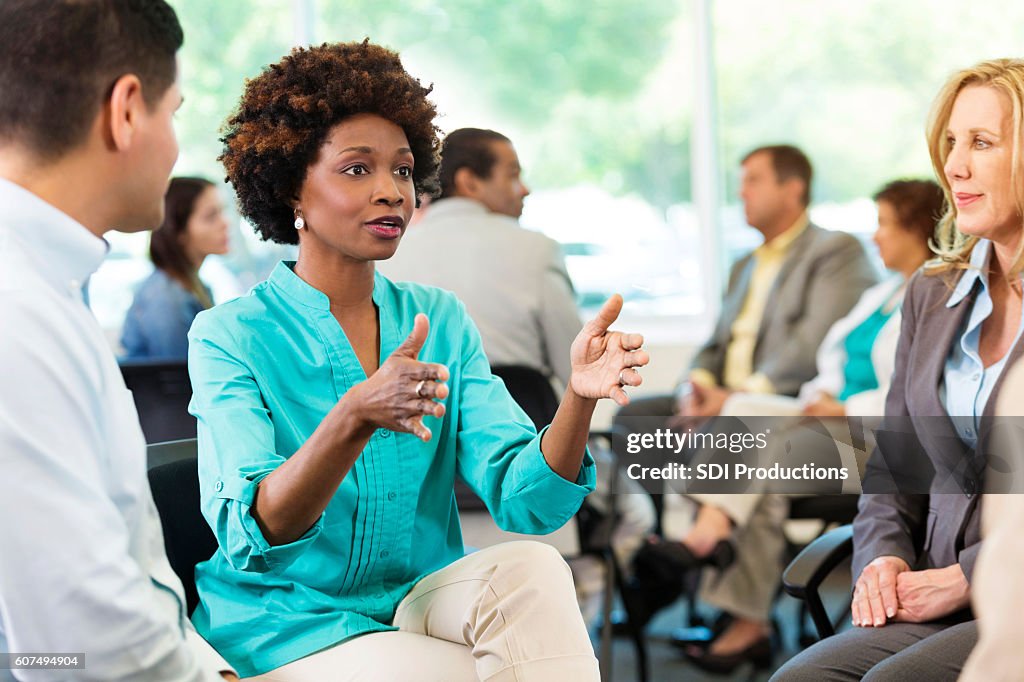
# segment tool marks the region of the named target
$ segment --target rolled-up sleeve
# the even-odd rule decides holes
[[[492,374],[476,327],[460,304],[459,308],[462,318],[462,372],[458,388],[458,410],[457,457],[459,474],[485,503],[499,527],[507,531],[529,534],[547,534],[563,526],[578,510],[587,494],[593,491],[596,480],[596,465],[589,451],[585,451],[579,473],[574,481],[567,480],[551,469],[540,450],[541,434],[537,434],[530,420],[509,394],[503,382]]]
[[[294,562],[315,540],[323,529],[324,513],[300,538],[287,544],[270,545],[252,514],[252,509],[260,481],[285,461],[285,457],[275,451],[274,429],[266,406],[252,371],[238,357],[231,338],[221,330],[209,330],[200,315],[189,334],[189,369],[193,390],[190,412],[197,418],[200,484],[202,511],[216,537],[222,552],[235,569],[257,572],[281,572]]]

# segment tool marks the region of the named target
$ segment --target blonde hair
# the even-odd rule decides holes
[[[988,86],[1005,95],[1011,105],[1012,136],[1011,159],[1011,185],[1014,189],[1018,216],[1024,215],[1024,188],[1020,181],[1022,174],[1022,125],[1024,121],[1024,59],[996,59],[981,62],[972,67],[954,73],[941,88],[932,106],[928,119],[926,133],[929,152],[933,168],[946,200],[945,211],[937,226],[934,249],[939,257],[926,265],[926,274],[935,274],[968,268],[973,248],[980,238],[961,233],[956,226],[956,213],[951,188],[944,169],[950,150],[946,132],[956,98],[963,89],[970,86]],[[1014,257],[1014,264],[1005,275],[1013,278],[1024,269],[1024,239]],[[1020,227],[1024,231],[1024,219]]]

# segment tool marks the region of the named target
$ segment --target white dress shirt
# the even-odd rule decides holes
[[[21,187],[0,178],[0,458],[0,653],[85,653],[83,670],[0,670],[0,680],[220,680],[218,671],[231,669],[196,633],[187,618],[182,588],[165,555],[161,525],[148,487],[145,445],[134,404],[102,332],[82,298],[82,285],[103,261],[108,245],[76,221]]]
[[[993,313],[994,305],[991,296],[988,276],[991,242],[981,238],[973,248],[970,259],[970,267],[963,273],[946,305],[949,309],[961,303],[980,280],[981,285],[961,334],[953,345],[944,367],[943,381],[940,387],[940,397],[961,440],[972,449],[976,448],[980,421],[986,405],[1011,354],[1009,350],[996,362],[986,368],[980,356],[980,341],[982,324]],[[1024,317],[1022,315],[1014,341],[1009,348],[1015,347],[1024,329]]]

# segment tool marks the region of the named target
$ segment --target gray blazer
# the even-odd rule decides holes
[[[768,376],[778,394],[795,396],[802,384],[816,376],[816,352],[830,327],[849,312],[865,290],[876,282],[876,273],[859,241],[847,233],[826,230],[811,224],[792,244],[772,288],[759,330],[753,361],[754,372]],[[744,303],[755,263],[752,253],[739,259],[732,268],[720,315],[711,338],[698,352],[691,366],[709,371],[722,383],[727,349],[731,339],[731,329]]]
[[[902,309],[903,317],[893,378],[885,407],[885,423],[877,435],[878,446],[868,461],[858,515],[854,522],[853,576],[855,580],[870,561],[884,555],[901,557],[914,569],[941,568],[958,562],[970,582],[981,541],[981,490],[986,467],[993,412],[1006,371],[1000,376],[985,407],[976,450],[971,450],[960,440],[940,398],[940,390],[945,364],[953,343],[957,342],[981,285],[977,282],[969,295],[953,308],[945,307],[959,275],[926,276],[919,272],[909,282]],[[1010,350],[1007,368],[1024,353],[1024,342]]]

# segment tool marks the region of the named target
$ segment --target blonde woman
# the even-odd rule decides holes
[[[939,227],[940,257],[908,284],[894,374],[886,405],[886,418],[905,428],[896,448],[881,441],[870,461],[854,532],[852,629],[818,644],[789,661],[773,680],[955,680],[978,636],[970,607],[971,583],[980,546],[981,477],[985,467],[986,425],[996,401],[1005,367],[1020,357],[1022,210],[1024,199],[1020,181],[1022,114],[1024,107],[1024,59],[987,61],[954,74],[938,94],[928,124],[929,153],[949,205]],[[896,492],[875,493],[878,480],[901,481]]]

